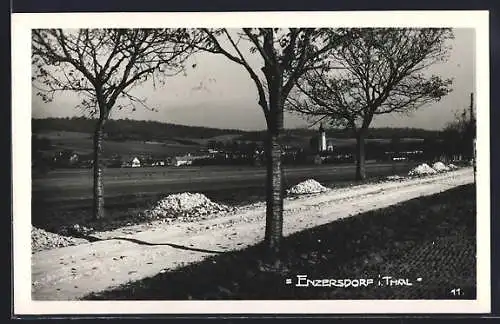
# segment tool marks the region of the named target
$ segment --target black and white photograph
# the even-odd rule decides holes
[[[435,12],[407,12],[237,13],[13,14],[13,200],[15,304],[21,312],[32,314],[159,313],[482,313],[490,309],[489,79],[488,18],[487,11]]]

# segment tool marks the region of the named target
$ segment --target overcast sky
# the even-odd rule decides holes
[[[248,130],[266,129],[263,113],[257,103],[257,92],[254,84],[243,67],[228,60],[223,55],[199,54],[192,59],[197,63],[196,68],[188,71],[187,76],[178,76],[168,79],[166,85],[155,90],[149,85],[133,90],[136,95],[147,98],[150,106],[159,108],[159,112],[150,112],[138,106],[136,112],[126,111],[115,111],[110,115],[115,119],[125,118],[143,120],[153,120],[178,124],[225,128],[236,128]],[[439,102],[422,108],[411,115],[386,115],[373,120],[372,127],[413,127],[429,129],[440,129],[453,119],[456,111],[461,110],[469,105],[470,93],[474,91],[475,80],[474,63],[475,46],[473,29],[454,29],[455,38],[452,42],[452,50],[449,60],[445,63],[433,66],[431,72],[446,78],[454,78],[453,91]],[[75,107],[78,103],[78,98],[70,93],[56,96],[52,103],[44,103],[32,92],[32,114],[33,118],[83,116]],[[285,118],[285,128],[305,127],[309,124],[297,116],[287,114]]]

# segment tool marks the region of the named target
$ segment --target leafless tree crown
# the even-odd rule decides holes
[[[317,121],[327,118],[333,125],[352,129],[367,127],[375,115],[385,114],[395,112],[403,113],[412,111],[430,102],[438,100],[449,92],[452,80],[448,79],[444,80],[436,75],[426,75],[426,69],[432,65],[446,60],[450,51],[446,40],[453,38],[452,30],[447,29],[421,28],[423,29],[372,28],[368,29],[348,29],[341,31],[349,36],[342,46],[332,49],[327,59],[327,69],[307,71],[297,84],[298,88],[287,102],[287,107],[291,110],[301,113]]]
[[[55,93],[63,91],[76,91],[82,98],[79,107],[95,115],[107,115],[112,107],[122,108],[137,103],[147,108],[145,99],[134,96],[130,91],[133,87],[142,84],[152,76],[154,85],[164,82],[166,76],[176,75],[183,70],[183,66],[192,48],[191,44],[183,41],[189,37],[186,29],[83,29],[73,30],[51,29],[38,29],[32,31],[32,42],[33,84],[38,90],[38,94],[45,101],[51,101]]]

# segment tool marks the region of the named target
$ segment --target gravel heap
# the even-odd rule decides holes
[[[153,208],[145,211],[145,216],[149,218],[172,220],[177,219],[186,221],[207,219],[211,216],[231,211],[233,209],[225,205],[213,202],[203,194],[197,193],[183,193],[179,194],[172,194],[158,201]]]
[[[50,249],[76,245],[87,242],[87,240],[59,235],[54,233],[48,232],[40,228],[32,227],[31,232],[31,243],[32,253]]]
[[[448,171],[451,169],[443,163],[441,162],[435,162],[432,167],[435,170],[439,172]]]
[[[409,176],[424,175],[433,174],[437,173],[437,171],[430,167],[428,164],[424,163],[420,165],[411,170],[408,174]]]
[[[302,182],[298,184],[287,190],[287,194],[292,194],[296,195],[305,194],[310,194],[324,192],[329,190],[329,188],[323,186],[318,182],[312,179],[308,179],[308,180]]]
[[[93,228],[77,224],[75,224],[62,228],[60,232],[58,233],[69,236],[80,237],[91,234],[94,230]]]

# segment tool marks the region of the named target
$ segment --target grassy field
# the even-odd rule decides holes
[[[96,222],[92,221],[92,199],[80,194],[81,185],[87,183],[84,191],[91,194],[91,186],[92,174],[90,170],[63,170],[52,173],[47,177],[33,180],[32,201],[32,225],[59,234],[63,228],[75,224],[85,225],[100,230],[114,229],[129,223],[135,224],[148,221],[138,216],[141,212],[150,207],[159,199],[168,194],[180,192],[201,192],[213,201],[233,206],[238,206],[265,200],[265,169],[255,167],[217,167],[164,168],[148,168],[126,169],[112,169],[106,170],[104,182],[106,198],[106,219]],[[308,178],[313,178],[328,187],[335,188],[381,181],[385,181],[385,176],[396,174],[405,175],[412,166],[405,163],[399,163],[393,167],[391,166],[368,165],[367,178],[364,182],[354,181],[354,166],[322,166],[295,168],[295,172],[285,172],[284,187],[288,188]],[[170,182],[165,183],[154,180],[178,180],[179,183]],[[107,196],[113,191],[120,194]],[[75,184],[80,186],[73,191]],[[231,180],[235,175],[239,176]],[[203,179],[198,181],[199,176]]]
[[[230,189],[239,191],[251,188],[265,188],[266,171],[264,167],[250,166],[192,166],[194,167],[136,168],[112,168],[104,170],[103,181],[105,189],[104,193],[107,203],[119,197],[129,197],[156,194],[167,194],[191,191],[204,192]],[[44,204],[49,204],[49,208],[54,208],[53,203],[67,201],[88,202],[87,206],[91,206],[93,178],[92,169],[72,169],[70,170],[54,170],[45,175],[33,177],[32,182],[32,201],[35,205]],[[283,181],[286,188],[310,178],[325,184],[349,181],[355,178],[355,166],[350,163],[340,165],[320,165],[290,166],[285,168]],[[397,163],[367,163],[367,178],[371,179],[396,174],[406,174],[415,164],[398,161]]]
[[[120,141],[105,139],[103,143],[103,153],[105,157],[109,157],[114,154],[118,154],[124,157],[131,157],[135,155],[142,155],[165,156],[182,155],[189,152],[194,153],[205,147],[195,141],[188,141],[181,139],[162,140],[161,142],[147,141],[136,141],[130,140]],[[64,150],[73,150],[80,154],[91,154],[93,149],[92,135],[86,133],[62,131],[50,131],[36,134],[42,138],[46,138],[50,140],[53,146],[51,150],[54,152]]]
[[[262,268],[261,257],[263,253],[262,246],[258,245],[236,252],[220,254],[202,262],[125,285],[113,290],[88,295],[85,299],[177,300],[258,299],[476,299],[476,236],[475,186],[466,185],[438,194],[411,200],[388,208],[369,212],[297,233],[284,239],[281,256],[282,272],[269,272]],[[297,275],[306,275],[310,279],[374,279],[374,284],[364,287],[295,287]],[[413,285],[392,285],[382,278],[379,286],[379,275],[405,279]],[[452,290],[459,288],[462,295],[453,295]],[[293,284],[286,284],[286,279],[293,279]]]
[[[104,156],[109,157],[114,154],[118,154],[124,157],[131,157],[135,155],[149,154],[155,156],[168,156],[181,155],[189,152],[194,153],[207,148],[207,143],[211,140],[229,142],[240,139],[245,139],[244,136],[237,134],[226,134],[208,138],[189,138],[173,137],[156,141],[142,141],[128,140],[120,141],[105,139],[103,143],[103,151]],[[44,131],[35,134],[40,137],[49,139],[53,145],[51,152],[66,150],[73,150],[80,154],[88,154],[92,153],[92,134],[79,132],[61,131]],[[310,136],[287,135],[283,137],[285,144],[304,147],[310,147]],[[336,148],[354,148],[356,141],[354,138],[330,138],[328,139]],[[385,138],[369,138],[365,140],[366,144],[389,144],[392,140]],[[423,139],[415,138],[402,138],[400,142],[421,142]],[[256,140],[262,140],[260,137]]]

